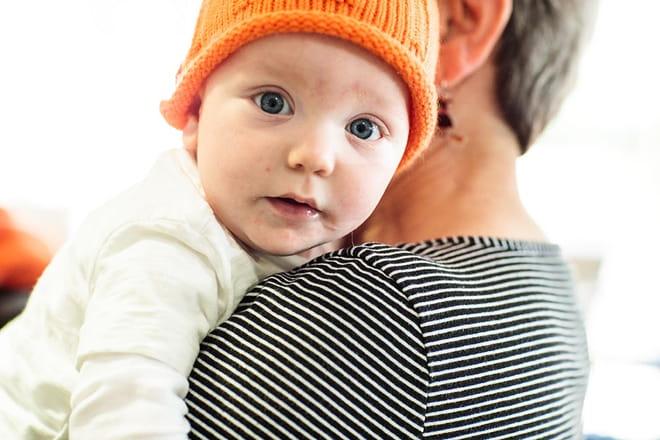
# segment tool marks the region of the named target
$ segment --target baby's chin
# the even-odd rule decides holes
[[[310,260],[324,254],[341,248],[345,246],[345,242],[343,238],[332,241],[302,248],[300,246],[296,247],[290,243],[286,243],[279,246],[273,243],[269,243],[268,245],[260,245],[256,243],[251,243],[241,242],[242,245],[254,253],[272,255],[282,257],[286,257],[295,256]]]
[[[345,246],[344,238],[337,240],[319,245],[298,253],[296,255],[300,256],[309,260],[332,251],[339,249]]]

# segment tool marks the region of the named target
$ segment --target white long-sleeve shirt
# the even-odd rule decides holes
[[[195,164],[183,149],[163,153],[146,179],[92,213],[76,234],[55,257],[37,284],[23,313],[0,332],[0,438],[150,438],[186,438],[188,427],[182,400],[187,390],[187,378],[198,351],[199,343],[209,331],[229,316],[248,288],[262,278],[277,271],[287,270],[303,262],[301,257],[274,257],[248,253],[216,219],[204,198]]]

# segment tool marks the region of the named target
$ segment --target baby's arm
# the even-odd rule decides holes
[[[100,252],[90,290],[91,294],[81,331],[77,362],[80,374],[72,395],[72,411],[69,427],[70,439],[187,438],[188,425],[184,417],[186,410],[183,400],[187,391],[187,377],[198,351],[200,341],[215,324],[223,305],[218,299],[217,279],[202,246],[204,239],[195,232],[173,228],[175,232],[134,225],[114,234]]]
[[[80,380],[71,398],[72,410],[69,433],[71,439],[117,438],[126,439],[138,438],[143,439],[185,439],[190,428],[185,418],[186,406],[183,401],[188,389],[187,378],[165,363],[137,355],[92,355],[84,363],[80,372]]]

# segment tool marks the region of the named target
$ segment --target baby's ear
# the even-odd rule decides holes
[[[187,120],[186,124],[182,132],[182,137],[183,145],[184,149],[188,151],[196,161],[197,150],[198,132],[198,118],[197,114],[190,113]]]

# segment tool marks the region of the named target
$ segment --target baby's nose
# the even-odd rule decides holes
[[[288,164],[291,168],[309,173],[313,173],[323,177],[329,176],[334,170],[336,162],[336,141],[329,135],[323,133],[323,130],[310,130],[304,135],[297,138],[288,155]]]

